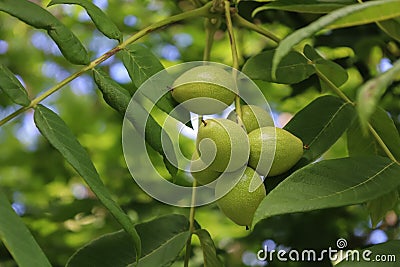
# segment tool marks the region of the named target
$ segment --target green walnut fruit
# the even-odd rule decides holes
[[[191,173],[194,179],[201,185],[206,185],[212,182],[218,178],[221,174],[221,173],[214,170],[213,170],[202,161],[199,157],[197,150],[195,150],[192,157],[192,160],[190,168]]]
[[[249,134],[250,150],[249,165],[262,175],[275,176],[283,173],[287,171],[297,163],[302,156],[303,152],[303,142],[297,137],[284,129],[273,127],[263,127],[253,131]],[[272,160],[272,165],[270,164]]]
[[[252,182],[252,179],[257,179],[261,180],[261,178],[251,167],[247,167],[235,186],[225,195],[221,198],[217,200],[217,204],[224,214],[234,222],[239,225],[246,226],[250,226],[255,212],[260,203],[266,195],[266,191],[264,186],[262,183],[254,190],[250,190],[250,186]],[[228,179],[218,179],[215,189],[216,195],[218,197],[224,194],[232,186],[232,182]]]
[[[234,80],[232,75],[223,69],[215,66],[198,66],[185,72],[176,79],[172,87],[172,95],[175,100],[183,105],[189,111],[202,115],[212,114],[221,112],[233,103],[236,93]]]
[[[247,135],[243,128],[233,121],[226,119],[209,119],[202,122],[201,126],[199,128],[196,142],[196,146],[202,161],[213,170],[220,172],[232,172],[247,164],[249,155],[249,143]]]
[[[252,105],[243,105],[242,107],[241,105],[242,116],[242,120],[247,132],[249,133],[258,128],[269,126],[274,126],[274,124],[273,120],[271,116],[267,111],[262,108],[258,106]],[[233,121],[237,122],[237,115],[235,111],[232,111],[228,116],[227,118]]]

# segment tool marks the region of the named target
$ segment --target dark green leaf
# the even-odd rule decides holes
[[[170,88],[166,86],[163,88],[159,87],[160,82],[156,80],[157,79],[152,76],[165,69],[161,63],[151,50],[141,44],[131,44],[124,49],[118,52],[122,57],[122,60],[128,72],[131,79],[138,89],[145,81],[154,83],[154,86],[147,86],[147,88],[151,88],[151,90],[140,90],[140,92],[154,103],[162,110],[168,114],[170,114],[178,104],[173,98],[170,92]],[[190,112],[176,112],[171,115],[183,123],[190,121]],[[164,84],[169,82],[170,87],[173,83],[172,77],[170,81],[163,80],[161,83]],[[162,79],[166,79],[171,78],[168,76],[163,74]]]
[[[372,246],[362,250],[359,253],[359,261],[353,260],[350,255],[349,260],[344,260],[337,265],[337,267],[398,267],[398,260],[400,257],[400,240],[393,240],[387,242]],[[365,252],[367,258],[363,258],[363,252]],[[384,256],[387,260],[383,262]],[[368,252],[371,251],[371,253]]]
[[[294,12],[309,13],[328,13],[334,10],[345,6],[349,4],[353,4],[355,2],[351,0],[342,1],[330,0],[332,1],[310,0],[305,1],[301,0],[281,0],[277,1],[263,0],[257,0],[257,2],[266,2],[264,5],[258,8],[253,12],[253,16],[261,11],[268,10],[272,9],[290,11]]]
[[[384,195],[396,189],[400,186],[400,165],[386,158],[377,156],[364,157],[344,158],[323,161],[312,164],[296,171],[282,182],[265,197],[256,211],[253,220],[253,225],[265,218],[283,214],[308,211],[364,203]]]
[[[390,210],[398,203],[399,199],[399,193],[397,189],[386,194],[368,202],[367,207],[369,211],[372,223],[372,227],[375,228],[379,222],[383,219],[387,212]]]
[[[200,244],[202,248],[204,261],[204,267],[206,267],[223,266],[216,253],[216,249],[213,241],[208,231],[204,229],[199,229],[194,232],[198,237],[200,241]]]
[[[346,82],[348,78],[348,74],[346,70],[336,63],[332,61],[323,59],[319,59],[321,60],[317,60],[314,64],[315,69],[316,68],[317,72],[321,73],[331,81],[336,87],[340,87],[342,85]],[[321,79],[320,80],[321,86],[323,90],[328,91],[330,91],[330,86],[326,84],[326,82]]]
[[[75,137],[71,131],[61,118],[55,113],[49,109],[39,104],[35,109],[34,118],[36,125],[42,134],[63,156],[82,177],[103,204],[123,227],[131,236],[135,244],[136,253],[140,255],[141,248],[140,239],[131,220],[129,218],[112,198],[110,193],[101,180],[88,154]]]
[[[91,2],[87,0],[53,0],[47,5],[50,6],[60,4],[74,4],[82,6],[87,12],[90,17],[96,26],[103,34],[109,38],[114,39],[121,41],[122,39],[122,34],[118,28],[108,16],[99,8]]]
[[[136,225],[137,230],[142,241],[143,254],[138,266],[166,266],[174,260],[182,249],[188,237],[189,231],[189,224],[187,219],[181,215],[167,215],[147,222]],[[136,258],[134,252],[135,246],[129,236],[123,231],[120,231],[104,235],[86,245],[78,250],[68,261],[67,267],[95,266],[110,267],[125,267],[130,264],[134,265]],[[151,262],[146,258],[152,258],[151,265],[145,265],[146,262]]]
[[[271,75],[272,60],[275,52],[275,50],[269,50],[252,57],[244,64],[242,71],[248,76],[252,79],[287,84],[291,84],[300,82],[304,80],[313,74],[314,70],[312,66],[304,56],[297,52],[292,51],[287,54],[282,60],[279,65],[276,71],[276,80],[273,79]]]
[[[359,89],[357,97],[357,111],[360,118],[360,121],[363,128],[366,129],[370,116],[375,112],[376,106],[380,99],[394,79],[397,78],[400,73],[400,59],[394,63],[392,68],[367,82]]]
[[[351,5],[338,9],[324,16],[305,27],[302,28],[294,32],[280,42],[273,59],[272,72],[272,76],[274,77],[279,64],[284,57],[291,51],[294,46],[303,40],[315,34],[322,29],[328,27],[347,27],[356,25],[365,24],[388,19],[393,17],[400,16],[400,1],[396,0],[383,0],[379,1],[370,1],[359,4]]]
[[[332,61],[324,59],[314,48],[307,44],[304,48],[304,53],[306,57],[312,61],[315,68],[317,72],[322,74],[330,80],[335,86],[339,87],[347,81],[348,75],[347,71],[338,64]],[[330,86],[326,84],[326,82],[320,79],[321,86],[323,90],[328,91],[330,90]]]
[[[370,124],[383,141],[388,148],[397,160],[400,160],[400,138],[399,133],[393,121],[387,113],[386,111],[379,107],[378,107],[372,115],[370,119]],[[366,132],[362,131],[361,127],[357,119],[349,129],[347,136],[347,144],[350,157],[351,156],[368,155],[366,154],[375,155],[387,156],[382,149],[377,141],[370,132]]]
[[[386,20],[378,22],[377,21],[377,25],[386,33],[393,38],[398,41],[400,41],[400,20],[399,18],[395,18],[393,19]]]
[[[90,61],[87,51],[75,35],[63,24],[49,12],[33,2],[26,0],[2,0],[0,3],[0,11],[3,11],[36,28],[47,30],[48,34],[55,42],[66,59],[72,63],[76,64],[87,65]]]
[[[89,55],[84,47],[78,39],[65,25],[60,23],[56,26],[52,27],[48,32],[49,36],[54,40],[64,57],[70,62],[75,64],[86,65],[90,63]]]
[[[316,99],[303,109],[298,112],[288,123],[284,128],[286,130],[292,133],[301,139],[307,148],[297,166],[303,166],[319,158],[325,151],[331,147],[346,130],[350,125],[355,115],[354,107],[350,104],[344,102],[338,98],[330,95],[326,95]]]
[[[43,267],[52,266],[28,229],[12,208],[8,200],[2,191],[0,189],[0,239],[4,244],[16,262],[20,267],[43,266]]]
[[[127,108],[129,104],[131,97],[128,91],[112,79],[104,72],[98,69],[94,69],[93,72],[94,79],[96,84],[101,91],[103,95],[103,97],[107,104],[113,108],[117,111],[123,116],[124,116]]]
[[[24,87],[23,86],[10,70],[1,64],[0,65],[0,89],[15,103],[24,106],[28,106],[30,103],[27,93]]]

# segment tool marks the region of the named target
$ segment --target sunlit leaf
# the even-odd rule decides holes
[[[143,249],[141,258],[138,266],[168,266],[177,256],[182,249],[188,237],[189,222],[183,215],[166,215],[147,222],[136,225],[137,232],[141,237]],[[70,258],[66,266],[69,267],[93,266],[112,267],[125,267],[131,264],[135,266],[136,257],[134,253],[135,246],[128,234],[123,231],[116,232],[104,235],[92,241],[77,251]],[[155,265],[144,265],[147,263]]]
[[[291,50],[294,46],[303,40],[315,34],[319,31],[327,27],[346,27],[386,20],[400,15],[400,2],[396,0],[383,0],[379,1],[370,1],[359,4],[351,5],[338,9],[324,16],[305,27],[302,28],[294,32],[280,42],[273,59],[272,74],[274,77],[279,63]]]
[[[0,89],[15,103],[24,106],[28,106],[30,103],[27,93],[24,87],[23,86],[10,70],[1,64],[0,65]]]
[[[265,197],[256,211],[253,221],[253,225],[265,218],[283,214],[308,211],[363,203],[375,199],[388,193],[396,189],[400,186],[400,165],[386,158],[377,156],[372,156],[368,157],[355,157],[327,160],[315,163],[298,170],[288,177],[282,182]]]
[[[35,109],[34,118],[36,125],[42,134],[62,155],[82,177],[91,189],[102,203],[130,235],[135,244],[135,249],[137,254],[140,254],[141,248],[140,239],[130,218],[126,215],[118,204],[112,199],[111,195],[99,176],[87,152],[81,145],[68,127],[58,115],[49,109],[39,104]]]
[[[122,34],[118,28],[108,16],[99,8],[90,1],[86,0],[53,0],[47,5],[50,6],[58,4],[74,4],[82,6],[87,12],[90,17],[96,26],[103,34],[109,38],[114,39],[121,41],[122,39]]]
[[[4,244],[16,262],[21,267],[26,267],[37,266],[50,267],[52,266],[28,229],[25,225],[20,217],[16,214],[4,193],[0,189],[0,239]]]
[[[328,13],[334,10],[345,6],[354,3],[354,1],[350,0],[339,1],[335,0],[326,1],[316,0],[310,0],[306,1],[298,0],[281,0],[277,1],[265,0],[258,0],[254,2],[261,2],[266,4],[254,10],[253,16],[259,12],[267,10],[282,10],[294,12],[309,13]]]

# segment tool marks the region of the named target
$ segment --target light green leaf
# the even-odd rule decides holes
[[[351,0],[344,0],[340,1],[334,0],[323,1],[319,0],[306,0],[308,1],[300,0],[281,0],[277,1],[265,0],[258,0],[255,2],[265,2],[264,5],[255,9],[252,15],[255,16],[259,12],[267,10],[282,10],[294,12],[309,13],[328,13],[334,10],[346,6],[355,2]]]
[[[255,213],[253,221],[253,226],[262,219],[283,214],[308,211],[364,203],[384,195],[396,189],[400,186],[400,165],[386,158],[377,156],[344,158],[323,161],[315,163],[298,170],[288,177],[267,195],[261,203]]]
[[[307,59],[301,54],[297,52],[292,51],[287,54],[282,60],[279,65],[276,71],[276,79],[272,79],[271,72],[272,61],[275,51],[276,50],[269,50],[256,55],[247,60],[243,67],[242,71],[248,76],[252,79],[287,84],[291,84],[300,82],[308,78],[314,73],[314,69]]]
[[[152,76],[160,71],[162,71],[164,68],[160,61],[158,59],[152,52],[152,51],[142,44],[132,44],[117,53],[122,56],[122,60],[128,72],[131,79],[138,89],[141,85]]]
[[[21,267],[30,267],[32,266],[51,267],[50,263],[32,235],[21,219],[15,212],[4,193],[0,189],[0,239],[4,244],[16,262]]]
[[[365,83],[359,90],[357,96],[357,110],[360,120],[362,126],[366,131],[367,124],[371,116],[374,112],[377,104],[382,96],[386,91],[388,87],[400,74],[400,59],[394,63],[392,68]]]
[[[216,253],[216,249],[213,241],[208,231],[204,229],[199,229],[194,232],[198,237],[200,241],[200,244],[202,248],[204,261],[204,267],[206,267],[223,266]]]
[[[396,0],[382,0],[378,1],[370,1],[359,4],[351,5],[338,9],[320,18],[307,26],[300,29],[294,32],[280,42],[273,59],[272,71],[272,75],[274,78],[279,63],[289,52],[297,44],[303,40],[315,34],[319,31],[327,27],[346,27],[386,20],[400,15],[400,1]]]
[[[146,257],[153,258],[155,265],[141,265],[144,266],[165,266],[176,258],[185,243],[187,238],[180,244],[175,240],[180,240],[180,235],[188,235],[189,225],[188,221],[183,215],[169,215],[157,218],[151,221],[136,225],[137,230],[142,241],[143,247],[143,257],[139,261],[139,266]],[[69,260],[66,267],[96,266],[109,267],[125,267],[131,264],[134,265],[136,261],[136,257],[134,253],[135,246],[130,237],[125,231],[119,231],[104,235],[92,241],[81,248],[74,253]],[[172,253],[161,255],[167,251]]]
[[[36,28],[47,30],[49,35],[57,45],[65,58],[72,63],[76,64],[87,65],[90,61],[89,55],[84,47],[77,37],[63,24],[49,12],[33,2],[26,0],[2,0],[0,3],[0,11],[3,11]]]
[[[305,165],[317,159],[337,141],[343,133],[347,130],[356,114],[354,108],[351,104],[343,102],[342,100],[336,97],[328,95],[324,95],[316,99],[300,111],[285,125],[284,129],[292,133],[301,139],[307,148],[304,152],[303,156],[296,166],[297,168]]]
[[[22,84],[19,81],[9,69],[4,66],[5,65],[0,64],[0,89],[15,103],[24,106],[29,106],[30,102],[26,91]]]
[[[387,242],[376,245],[371,246],[362,250],[359,250],[359,261],[353,260],[350,255],[349,260],[344,260],[335,267],[398,267],[398,259],[400,259],[400,240],[393,240]],[[367,258],[363,258],[363,251]],[[385,259],[386,257],[386,261],[382,261],[384,256]]]
[[[136,254],[140,255],[141,247],[140,239],[135,229],[135,226],[129,218],[112,198],[110,193],[101,180],[88,154],[75,137],[71,131],[61,118],[55,113],[49,109],[39,104],[35,109],[34,118],[36,125],[44,137],[49,141],[51,145],[59,151],[63,156],[82,177],[91,189],[102,203],[130,235],[135,245]]]
[[[122,34],[118,28],[108,16],[99,8],[90,1],[86,0],[53,0],[47,5],[50,6],[58,4],[74,4],[82,6],[87,12],[90,17],[96,26],[103,34],[109,38],[119,40],[117,41],[122,41]]]
[[[400,19],[398,18],[394,18],[392,19],[386,20],[378,22],[377,23],[377,24],[383,31],[394,39],[398,41],[400,41]]]

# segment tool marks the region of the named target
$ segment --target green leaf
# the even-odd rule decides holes
[[[369,211],[372,223],[372,227],[375,228],[379,222],[383,219],[387,212],[391,210],[398,202],[400,198],[399,197],[399,193],[397,189],[386,194],[368,202],[367,207]]]
[[[121,54],[123,63],[127,70],[131,79],[137,88],[138,88],[147,80],[152,76],[160,71],[164,70],[163,66],[156,56],[152,52],[152,51],[142,44],[131,44],[124,49],[118,52],[118,54]]]
[[[370,124],[372,127],[380,137],[396,159],[400,161],[400,136],[398,131],[393,121],[384,109],[378,107],[372,115],[370,119]],[[361,128],[360,124],[357,119],[349,129],[347,133],[347,145],[350,156],[371,155],[376,155],[387,156],[382,149],[376,139],[372,136],[370,132],[365,133]]]
[[[24,106],[29,106],[30,102],[26,91],[22,84],[19,81],[9,69],[4,66],[5,65],[0,64],[0,89],[15,103]]]
[[[142,241],[143,251],[143,255],[139,262],[139,266],[166,266],[174,260],[182,249],[188,237],[189,229],[189,225],[188,220],[183,216],[174,214],[157,218],[151,221],[136,225],[137,230]],[[134,253],[135,245],[125,231],[118,231],[116,232],[104,235],[92,241],[75,252],[68,261],[66,267],[96,266],[109,267],[125,267],[131,264],[135,264],[136,258]],[[155,265],[142,265],[146,258],[152,258]],[[181,238],[181,236],[186,236],[186,239]]]
[[[259,206],[255,213],[253,221],[253,226],[262,219],[283,214],[308,211],[363,203],[375,199],[388,193],[400,186],[400,165],[386,158],[375,156],[365,157],[344,158],[321,161],[305,167],[296,171],[282,182],[266,196]]]
[[[99,69],[93,69],[93,76],[96,84],[102,93],[103,97],[107,104],[117,111],[123,116],[124,116],[127,108],[131,99],[131,97],[128,91],[112,79],[103,71]]]
[[[52,146],[58,150],[71,165],[82,177],[101,202],[110,212],[128,233],[129,233],[135,244],[135,249],[137,254],[140,255],[141,247],[140,239],[130,218],[125,214],[121,208],[112,198],[108,190],[101,180],[88,154],[75,137],[71,131],[61,118],[55,113],[49,109],[39,104],[35,109],[34,118],[36,125],[44,137],[49,141]]]
[[[158,85],[158,81],[154,79],[149,81],[151,77],[159,72],[164,70],[163,66],[156,56],[152,52],[152,51],[142,44],[131,44],[124,49],[118,52],[122,57],[122,61],[128,72],[131,79],[138,89],[145,81],[155,83],[155,86],[147,86],[153,90],[140,90],[140,92],[154,103],[162,110],[168,114],[170,114],[178,104],[173,98],[168,87],[162,88]],[[176,112],[171,115],[183,123],[190,121],[190,113]],[[165,79],[169,78],[166,74],[161,77]],[[172,77],[169,83],[172,87],[173,81]],[[166,81],[162,81],[164,84]]]
[[[142,240],[143,248],[143,252],[138,264],[135,263],[131,266],[143,267],[154,266],[169,266],[174,262],[185,245],[190,235],[189,226],[189,222],[185,216],[173,214],[175,215],[168,215],[146,223],[138,225],[137,229],[143,238]]]
[[[82,65],[88,65],[90,62],[89,55],[84,47],[78,39],[65,25],[61,23],[55,26],[48,30],[48,34],[54,41],[57,45],[63,55],[66,59],[72,63]]]
[[[52,266],[28,229],[23,222],[20,217],[16,214],[4,193],[0,189],[0,239],[4,244],[16,262],[20,267],[43,266],[43,267]]]
[[[224,266],[223,265],[217,255],[215,246],[213,241],[208,231],[204,229],[199,229],[194,232],[198,237],[200,241],[200,244],[202,248],[204,261],[204,267]]]
[[[380,1],[370,1],[359,4],[351,5],[338,9],[320,18],[307,26],[300,29],[294,32],[280,42],[273,59],[272,71],[272,75],[274,78],[279,63],[291,50],[296,44],[309,37],[314,35],[319,31],[329,26],[334,27],[347,27],[362,24],[370,23],[389,19],[400,15],[400,2],[397,0],[382,0]]]
[[[318,98],[313,101],[303,109],[298,112],[287,124],[284,129],[292,133],[301,139],[304,145],[308,147],[304,152],[303,156],[297,164],[297,168],[305,165],[317,159],[338,140],[343,133],[347,130],[356,114],[354,108],[351,104],[343,102],[342,100],[336,97],[327,95]]]
[[[256,55],[247,60],[243,67],[242,71],[248,76],[252,79],[287,84],[291,84],[300,82],[306,79],[314,73],[314,69],[309,63],[307,59],[301,54],[297,52],[292,51],[287,54],[282,60],[277,68],[276,73],[276,79],[272,79],[271,72],[272,61],[275,51],[276,50],[269,50]]]
[[[377,23],[377,24],[381,30],[382,29],[383,31],[394,39],[398,41],[400,41],[400,19],[398,18],[393,18],[395,19],[391,19],[378,22]]]
[[[72,63],[77,64],[86,65],[90,63],[89,55],[84,47],[76,36],[63,24],[49,12],[33,2],[26,0],[2,0],[0,3],[0,11],[3,11],[36,28],[47,30],[48,34],[55,42],[66,59]]]
[[[400,240],[393,240],[387,242],[372,246],[359,251],[359,261],[352,260],[351,255],[349,260],[344,260],[337,265],[337,267],[381,267],[379,266],[386,267],[398,267],[398,260],[400,257]],[[382,261],[382,256],[386,257],[387,261]],[[364,251],[367,258],[362,257]]]
[[[314,66],[317,72],[321,73],[331,81],[336,87],[340,87],[342,85],[346,82],[348,78],[348,74],[346,70],[344,69],[338,64],[332,61],[323,59],[322,59],[315,61]],[[325,91],[330,91],[330,87],[326,82],[321,79],[319,79],[321,84],[321,88]]]
[[[277,1],[265,0],[259,0],[255,2],[265,2],[264,5],[254,10],[253,16],[259,12],[267,10],[281,10],[294,12],[309,13],[328,13],[334,10],[345,6],[354,3],[354,1],[350,0],[339,1],[335,0],[322,1],[320,0],[309,0],[305,1],[303,0],[281,0]]]
[[[174,178],[178,171],[174,164],[172,164],[167,158],[164,152],[163,148],[169,151],[173,151],[173,142],[168,134],[154,118],[152,114],[147,111],[144,107],[135,100],[131,100],[134,101],[129,105],[129,109],[125,117],[131,122],[135,129],[142,129],[145,128],[144,137],[142,132],[139,130],[139,132],[148,144],[163,157],[163,161],[168,171],[171,175]],[[176,155],[171,153],[172,158],[171,160],[175,163],[177,163]],[[147,118],[145,122],[145,118]]]
[[[339,87],[346,82],[348,78],[348,74],[346,70],[338,64],[332,61],[324,59],[314,48],[307,44],[305,46],[303,51],[305,56],[313,62],[313,65],[317,73],[323,74],[326,77],[336,86]],[[326,82],[319,77],[320,82],[321,84],[321,88],[325,91],[330,91],[330,86],[326,84]]]
[[[82,6],[87,12],[90,17],[98,29],[102,33],[109,38],[119,40],[117,41],[122,41],[122,34],[118,28],[108,16],[99,8],[91,2],[87,0],[53,0],[47,5],[50,6],[58,4],[74,4]]]
[[[396,0],[379,0],[380,4],[367,6],[358,11],[352,13],[346,16],[342,16],[329,25],[328,28],[332,29],[348,27],[367,24],[382,21],[400,16],[400,2]],[[363,5],[368,3],[358,4]]]
[[[382,96],[386,91],[389,85],[399,76],[400,72],[400,59],[394,63],[392,68],[367,82],[359,89],[357,96],[357,110],[360,120],[363,129],[366,129],[370,116],[374,113],[377,104]]]

